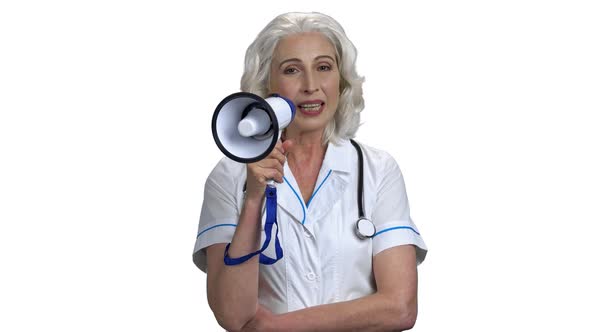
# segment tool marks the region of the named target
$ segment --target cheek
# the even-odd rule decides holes
[[[273,93],[277,93],[283,96],[287,97],[287,93],[290,89],[289,87],[289,83],[274,67],[271,72],[270,83],[269,85],[270,91],[268,92]]]
[[[339,99],[340,91],[340,83],[339,79],[337,80],[330,80],[328,83],[327,81],[326,90],[329,98],[333,100],[334,101]]]
[[[274,92],[275,91],[281,95],[286,97],[292,99],[295,97],[298,90],[297,88],[297,84],[289,80],[280,80],[280,78],[275,86]]]

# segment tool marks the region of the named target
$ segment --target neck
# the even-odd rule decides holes
[[[284,138],[294,141],[294,145],[290,148],[288,158],[289,166],[296,169],[307,168],[311,168],[313,169],[317,167],[319,170],[327,149],[327,144],[324,144],[322,140],[323,131],[309,133],[290,131],[285,131]]]

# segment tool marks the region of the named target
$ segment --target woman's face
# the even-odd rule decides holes
[[[295,120],[288,126],[300,132],[322,132],[334,116],[339,100],[339,93],[340,76],[336,59],[336,52],[331,42],[322,34],[318,32],[309,32],[290,35],[280,40],[274,52],[271,66],[270,87],[271,93],[277,93],[292,100],[297,109]]]

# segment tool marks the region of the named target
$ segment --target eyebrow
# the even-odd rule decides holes
[[[291,58],[289,59],[283,60],[279,65],[279,69],[284,64],[288,62],[294,61],[295,62],[302,62],[302,60],[298,58]],[[331,56],[327,55],[321,55],[314,58],[314,61],[316,61],[322,58],[328,58],[334,62],[336,63],[335,59]]]

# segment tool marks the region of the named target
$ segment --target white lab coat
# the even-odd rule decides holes
[[[279,227],[279,238],[285,256],[273,265],[260,265],[259,302],[277,314],[317,305],[355,299],[374,293],[376,289],[372,268],[372,256],[390,247],[407,244],[415,245],[418,265],[424,260],[427,248],[417,228],[411,219],[404,181],[398,164],[388,153],[361,144],[364,162],[364,208],[366,216],[375,223],[377,234],[371,239],[360,239],[354,231],[358,217],[357,198],[358,160],[356,151],[349,141],[342,141],[337,145],[329,144],[310,202],[304,203],[300,191],[287,163],[284,168],[284,182],[277,185],[277,220]],[[194,249],[193,260],[200,269],[206,272],[205,248],[213,244],[231,242],[242,206],[246,176],[246,166],[224,157],[213,170],[206,183],[197,239]],[[275,228],[271,242],[264,254],[275,258],[274,246]],[[262,242],[265,238],[264,230],[261,235]],[[265,213],[260,221],[264,225]]]

